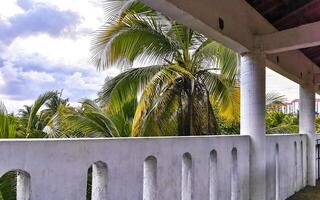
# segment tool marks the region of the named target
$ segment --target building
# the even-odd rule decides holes
[[[292,113],[293,114],[298,114],[299,110],[299,99],[295,99],[288,103],[285,103],[285,104],[279,107],[278,106],[278,110],[286,114]],[[315,102],[315,112],[318,116],[320,112],[320,99],[316,99]]]

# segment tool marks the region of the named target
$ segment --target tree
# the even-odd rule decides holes
[[[126,137],[130,136],[131,126],[133,115],[132,111],[134,111],[136,103],[135,101],[127,103],[119,112],[115,113],[110,113],[105,109],[101,108],[97,103],[93,101],[88,99],[81,100],[81,106],[79,109],[75,109],[74,112],[70,112],[66,114],[63,118],[66,123],[64,127],[64,132],[71,132],[78,133],[78,136],[83,137]]]
[[[65,106],[67,107],[68,99],[61,98],[62,92],[54,91],[49,91],[42,94],[37,98],[32,106],[25,105],[23,109],[20,109],[18,115],[22,124],[20,127],[21,128],[20,137],[29,137],[34,138],[41,137],[39,138],[50,137],[55,137],[56,132],[53,131],[59,131],[58,129],[59,127],[57,123],[58,116],[60,113],[60,107]]]
[[[268,92],[266,95],[266,109],[268,110],[272,109],[276,109],[286,104],[284,104],[285,99],[284,95],[280,95],[279,93],[273,92]]]
[[[238,55],[232,51],[179,23],[157,13],[141,2],[133,0],[129,1],[114,0],[106,2],[106,9],[107,23],[99,30],[92,47],[92,58],[98,69],[104,69],[115,65],[126,71],[106,82],[99,94],[99,103],[112,113],[118,112],[124,104],[138,98],[138,103],[132,125],[132,136],[165,135],[170,135],[174,134],[183,135],[218,134],[218,126],[216,122],[216,117],[213,107],[217,108],[220,114],[231,121],[239,121],[239,90],[237,86],[237,67]],[[143,67],[133,67],[133,63],[139,63]]]

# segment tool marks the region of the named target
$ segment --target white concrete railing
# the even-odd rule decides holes
[[[17,191],[18,200],[28,200],[28,196],[33,200],[85,200],[86,193],[87,173],[89,166],[93,164],[93,189],[92,199],[123,200],[192,200],[249,200],[249,170],[250,138],[246,136],[212,136],[208,137],[190,137],[111,139],[28,140],[0,140],[0,174],[13,170],[19,170]],[[280,156],[282,151],[282,144],[288,143],[279,136]],[[269,137],[270,140],[278,137]],[[287,137],[290,139],[299,137]]]
[[[307,135],[268,135],[267,138],[267,193],[267,200],[284,200],[292,195],[296,192],[305,187],[307,182],[307,158],[306,154],[307,144]]]

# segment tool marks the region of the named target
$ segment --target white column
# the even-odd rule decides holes
[[[299,122],[299,133],[302,134],[307,134],[307,184],[311,186],[315,186],[316,184],[316,164],[315,160],[316,156],[315,137],[315,92],[314,88],[312,84],[307,84],[303,85],[300,85],[300,89],[299,91],[300,95]]]
[[[259,51],[255,51],[243,55],[241,59],[240,77],[241,93],[241,135],[250,135],[251,139],[250,178],[250,200],[266,200],[266,154],[265,149],[266,145],[265,124],[265,72],[266,62],[265,55]]]
[[[16,184],[17,184],[16,189],[16,199],[19,200],[30,200],[30,175],[27,173],[22,171],[18,171],[17,173],[17,177]]]
[[[107,198],[107,167],[105,163],[99,161],[99,162],[94,163],[92,166],[92,194],[91,196],[92,200],[106,200]]]

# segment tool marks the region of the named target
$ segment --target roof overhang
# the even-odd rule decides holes
[[[298,48],[319,45],[320,41],[320,34],[318,34],[320,25],[318,22],[287,30],[279,31],[252,7],[244,0],[182,0],[141,0],[156,10],[182,23],[214,40],[219,42],[241,54],[258,48],[267,54],[267,67],[275,71],[299,84],[308,83],[313,83],[318,91],[318,83],[320,83],[320,68],[301,52]]]

